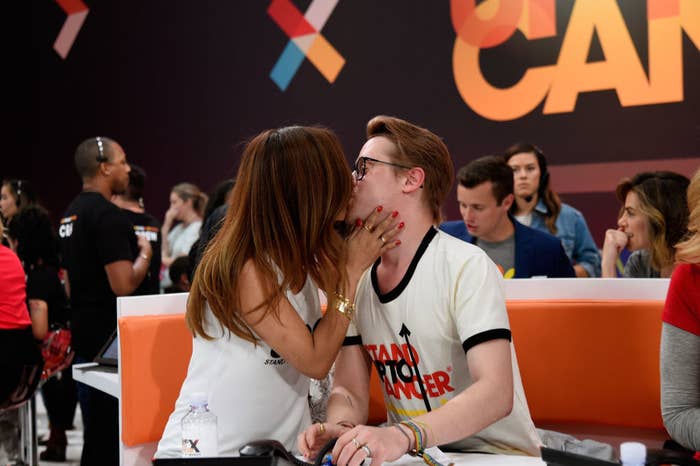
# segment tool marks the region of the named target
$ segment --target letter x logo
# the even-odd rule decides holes
[[[287,35],[290,40],[271,71],[270,77],[282,91],[285,91],[306,56],[330,84],[334,82],[345,63],[345,59],[336,50],[320,33],[326,22],[338,3],[338,0],[312,0],[304,16],[290,0],[272,0],[267,12],[270,16]]]

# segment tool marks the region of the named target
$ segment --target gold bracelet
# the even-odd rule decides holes
[[[144,253],[142,253],[141,252],[140,257],[147,261],[150,261],[150,257]]]
[[[353,317],[355,312],[355,304],[351,303],[349,299],[340,294],[336,292],[335,296],[336,300],[335,305],[335,309],[346,317],[351,321]]]

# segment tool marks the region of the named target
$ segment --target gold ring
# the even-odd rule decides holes
[[[318,423],[319,427],[319,432],[320,434],[324,434],[326,429],[323,423]]]
[[[366,458],[370,458],[372,457],[372,453],[370,449],[367,444],[365,444],[361,446],[361,449],[363,449],[367,455]]]
[[[369,224],[364,224],[362,228],[369,232],[370,233],[372,233],[372,226],[367,225]]]
[[[361,447],[361,446],[357,440],[355,436],[353,439],[352,437],[352,441],[356,448],[356,449],[360,449]]]
[[[386,240],[383,236],[382,234],[379,238],[382,242],[384,244],[386,244],[387,241]]]

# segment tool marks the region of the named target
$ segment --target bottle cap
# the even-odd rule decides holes
[[[625,442],[620,445],[620,459],[623,464],[638,465],[644,465],[646,460],[646,447],[643,443],[635,442]]]
[[[207,394],[204,392],[192,392],[189,397],[189,402],[190,406],[202,407],[208,404],[207,399]]]

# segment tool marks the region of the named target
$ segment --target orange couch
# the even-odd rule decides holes
[[[660,407],[659,350],[663,301],[623,300],[593,300],[509,301],[507,307],[522,380],[531,413],[536,425],[579,424],[620,427],[663,430]],[[373,368],[370,413],[370,422],[386,420],[380,383]]]
[[[659,353],[662,301],[606,300],[560,300],[556,301],[511,301],[507,305],[521,375],[532,416],[537,425],[557,423],[583,423],[604,426],[654,429],[663,432],[659,400]],[[183,314],[169,315],[124,317],[119,319],[121,360],[122,408],[122,440],[127,446],[158,441],[176,399],[185,376],[191,352],[191,335],[185,325]],[[369,423],[375,425],[387,420],[381,384],[373,367],[370,385]]]

